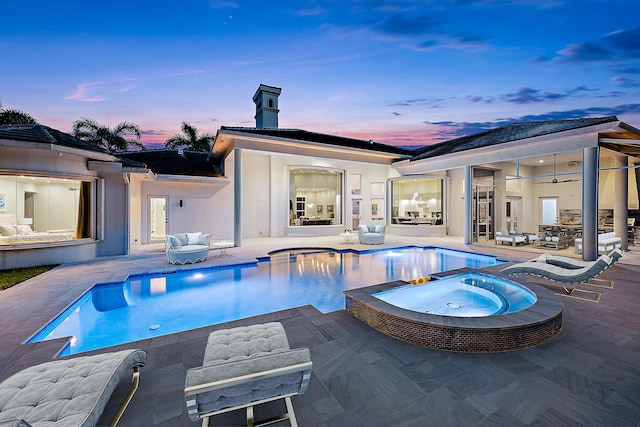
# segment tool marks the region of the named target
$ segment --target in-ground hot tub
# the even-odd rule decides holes
[[[347,311],[369,325],[386,334],[411,343],[438,349],[467,352],[497,352],[527,348],[544,342],[554,337],[561,331],[563,304],[559,297],[541,286],[529,283],[524,286],[507,278],[476,272],[467,272],[428,282],[416,286],[404,281],[397,281],[344,292]]]
[[[415,286],[407,285],[393,288],[372,294],[373,296],[398,307],[414,311],[437,315],[460,317],[477,317],[490,316],[513,313],[529,307],[537,301],[536,295],[527,288],[510,280],[482,273],[470,272],[426,282]]]

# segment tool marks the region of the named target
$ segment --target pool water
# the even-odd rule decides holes
[[[71,336],[67,345],[59,355],[66,355],[159,336],[295,307],[311,304],[324,313],[344,309],[345,301],[343,291],[395,280],[411,280],[439,272],[465,267],[480,268],[500,263],[495,257],[439,248],[408,247],[355,253],[320,250],[290,251],[273,254],[268,262],[258,262],[233,266],[184,271],[167,274],[149,274],[132,276],[124,282],[96,285],[27,341],[34,342]]]
[[[513,313],[529,307],[535,303],[537,299],[534,293],[527,288],[512,281],[477,272],[471,272],[432,281],[416,286],[409,285],[394,288],[372,294],[375,297],[395,306],[414,311],[437,315],[457,317],[482,317]]]

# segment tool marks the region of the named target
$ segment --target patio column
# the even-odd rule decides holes
[[[472,219],[472,203],[473,199],[472,172],[472,166],[466,166],[464,173],[464,212],[463,216],[464,226],[464,243],[468,245],[472,243],[473,228]]]
[[[616,169],[614,172],[615,176],[614,215],[613,221],[614,225],[614,231],[616,236],[621,237],[622,250],[628,250],[628,226],[627,222],[628,214],[628,163],[627,156],[617,156],[614,160]]]
[[[582,175],[583,175],[582,186],[582,253],[584,261],[592,261],[598,258],[597,249],[598,219],[598,192],[599,146],[583,148]]]
[[[238,148],[234,148],[234,241],[236,247],[242,247],[242,150]]]

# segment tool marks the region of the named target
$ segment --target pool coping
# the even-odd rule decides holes
[[[268,252],[266,256],[257,256],[251,259],[235,260],[227,260],[231,262],[213,265],[206,265],[205,263],[187,264],[179,268],[175,265],[170,265],[141,272],[125,272],[123,276],[116,279],[94,281],[81,292],[69,303],[48,319],[44,324],[40,324],[29,336],[19,344],[33,347],[45,343],[58,343],[59,347],[53,358],[65,357],[65,349],[69,344],[69,340],[73,337],[62,337],[41,341],[32,341],[34,337],[41,333],[49,324],[75,304],[79,300],[84,297],[86,293],[96,286],[121,283],[137,276],[150,274],[159,276],[186,271],[203,269],[208,270],[234,268],[240,266],[253,266],[263,262],[272,262],[272,256],[293,251],[297,252],[304,251],[326,251],[340,253],[353,253],[357,255],[396,250],[413,249],[421,249],[425,250],[434,249],[489,257],[501,262],[510,262],[497,255],[480,253],[468,250],[437,245],[403,244],[392,246],[386,246],[374,245],[370,248],[339,248],[324,246],[302,246],[281,248]],[[169,333],[126,343],[115,344],[113,346],[126,345],[150,339],[158,339],[173,334]],[[448,275],[461,270],[452,270],[436,273],[432,276]],[[71,354],[74,356],[102,350],[102,348]]]
[[[467,268],[444,272],[433,276],[441,278],[467,272],[476,272],[493,276],[520,284],[536,294],[537,300],[532,306],[514,313],[484,317],[454,317],[423,313],[400,308],[373,296],[373,293],[411,284],[410,282],[399,280],[351,290],[344,291],[346,310],[365,323],[386,334],[411,343],[427,347],[453,351],[482,352],[508,351],[531,347],[542,343],[558,335],[562,328],[562,313],[565,305],[559,297],[546,288],[519,278],[515,281],[512,277],[496,272],[488,273],[482,269]]]

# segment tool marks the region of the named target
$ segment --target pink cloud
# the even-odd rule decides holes
[[[82,83],[78,85],[74,94],[69,96],[64,99],[67,100],[71,100],[79,102],[99,102],[107,100],[108,98],[101,96],[90,96],[91,88],[96,85],[101,84],[97,82],[91,83]]]

